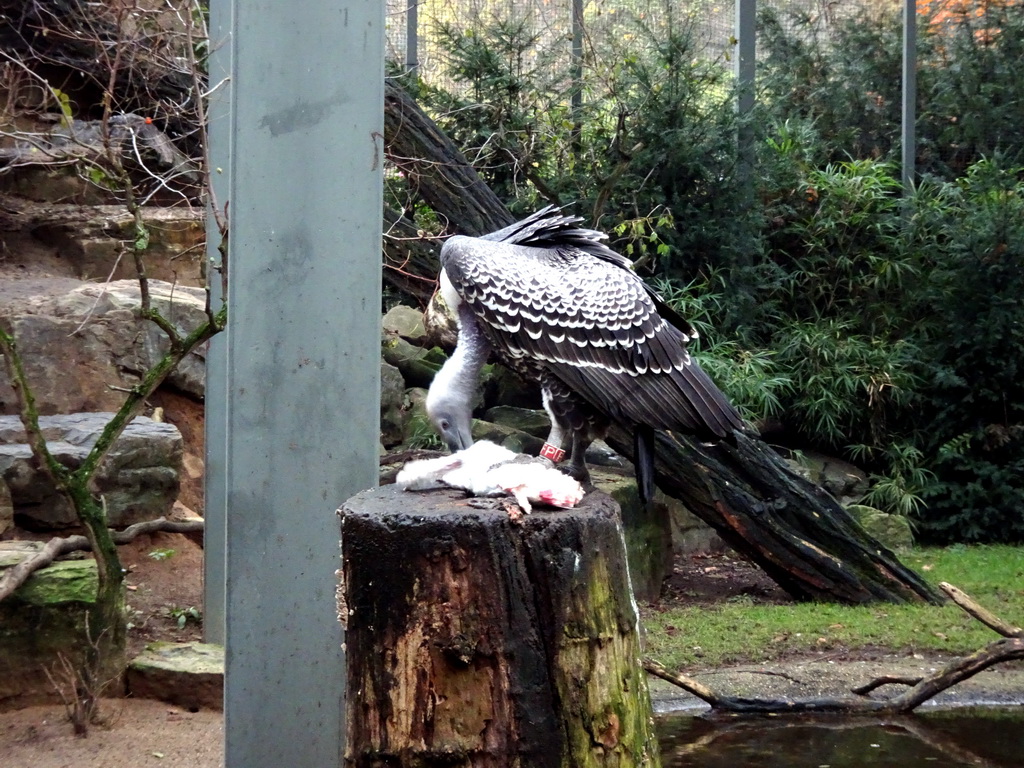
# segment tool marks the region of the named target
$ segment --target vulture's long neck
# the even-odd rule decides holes
[[[471,309],[458,298],[442,271],[442,294],[446,302],[456,315],[459,330],[457,344],[453,353],[435,376],[428,397],[437,398],[444,396],[452,400],[464,403],[469,408],[478,383],[480,371],[486,362],[491,349]]]

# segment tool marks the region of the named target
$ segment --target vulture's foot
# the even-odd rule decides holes
[[[560,471],[578,481],[584,488],[588,492],[592,491],[594,488],[588,468],[583,464],[578,464],[570,462],[556,466]]]

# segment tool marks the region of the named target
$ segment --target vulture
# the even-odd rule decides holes
[[[451,236],[441,249],[440,292],[459,323],[456,350],[434,378],[425,404],[431,422],[453,453],[471,446],[472,403],[481,368],[491,353],[520,376],[538,383],[552,427],[540,455],[557,464],[569,455],[565,470],[579,481],[589,480],[584,458],[588,446],[614,423],[633,435],[635,465],[641,497],[648,500],[653,492],[653,443],[655,430],[686,433],[702,440],[719,440],[744,427],[740,415],[687,351],[687,344],[697,336],[694,328],[668,306],[633,270],[631,262],[604,244],[605,234],[580,227],[581,217],[566,215],[552,205],[518,222],[482,237]]]

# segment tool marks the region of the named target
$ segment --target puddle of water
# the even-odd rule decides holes
[[[657,721],[663,768],[938,768],[1022,768],[1024,764],[1024,706],[1001,708],[976,708],[948,710],[891,718],[777,717],[708,718],[676,715],[664,716]]]

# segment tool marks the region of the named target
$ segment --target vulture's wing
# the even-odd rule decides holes
[[[596,241],[602,234],[573,227],[576,218],[556,216],[537,222],[536,216],[485,238],[452,237],[443,245],[441,263],[454,289],[474,313],[497,348],[507,357],[538,361],[584,399],[613,418],[633,424],[722,436],[741,425],[740,417],[686,351],[689,329],[679,330],[659,315],[653,294],[636,274],[622,265],[630,262]],[[531,246],[499,240],[496,236],[511,233],[511,239],[523,239]]]

